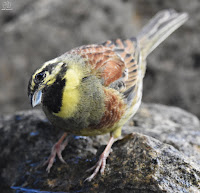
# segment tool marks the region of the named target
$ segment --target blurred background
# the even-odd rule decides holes
[[[107,0],[39,0],[35,1],[29,0],[1,0],[0,21],[0,114],[11,113],[20,110],[31,109],[27,95],[27,89],[28,81],[33,71],[46,61],[58,56],[75,47],[85,44],[98,43],[103,42],[108,39],[123,38],[135,36],[149,19],[159,11],[163,9],[170,8],[183,12],[188,12],[190,16],[190,20],[173,34],[148,57],[148,67],[144,83],[144,90],[143,101],[176,106],[180,107],[193,113],[200,117],[200,0],[169,0],[165,1],[161,0]]]

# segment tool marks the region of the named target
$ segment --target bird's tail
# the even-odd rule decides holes
[[[142,58],[144,59],[163,41],[172,33],[184,23],[188,18],[188,14],[186,13],[178,13],[174,10],[168,9],[170,10],[164,10],[157,13],[150,21],[141,31],[138,35],[137,37],[139,45],[141,50]]]

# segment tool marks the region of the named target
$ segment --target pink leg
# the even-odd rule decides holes
[[[56,155],[57,155],[59,159],[62,163],[66,163],[63,158],[61,152],[62,154],[63,149],[64,150],[68,143],[68,138],[66,138],[67,134],[68,133],[64,133],[60,139],[59,139],[57,143],[56,142],[52,148],[51,153],[48,159],[44,164],[44,165],[48,164],[47,169],[46,169],[49,174],[51,168],[53,165]],[[66,139],[64,142],[65,137]]]
[[[87,171],[95,170],[94,171],[91,176],[90,176],[84,181],[90,181],[96,176],[100,169],[100,173],[103,174],[105,169],[106,164],[106,160],[109,155],[111,151],[111,147],[114,142],[114,137],[111,136],[107,145],[105,149],[101,155],[100,156],[98,161],[95,166],[94,166]]]

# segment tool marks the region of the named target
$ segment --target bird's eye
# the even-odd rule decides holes
[[[35,78],[35,82],[39,82],[43,80],[46,76],[47,75],[43,72],[39,72],[41,73],[36,74]]]

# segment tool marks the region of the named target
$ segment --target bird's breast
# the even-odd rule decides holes
[[[120,120],[121,122],[121,119],[125,113],[126,109],[126,105],[122,97],[119,93],[119,92],[115,90],[110,88],[104,87],[103,92],[104,90],[104,111],[103,115],[97,124],[90,124],[89,127],[85,128],[81,130],[81,135],[99,135],[111,132],[111,131],[115,130],[119,127],[121,127]]]
[[[58,116],[50,112],[47,108],[43,107],[43,109],[47,117],[52,123],[56,128],[59,128],[71,133],[88,136],[105,134],[110,132],[114,130],[119,126],[121,118],[122,118],[126,110],[126,105],[122,98],[116,90],[109,88],[105,87],[101,88],[97,86],[92,92],[89,88],[83,91],[87,94],[87,98],[81,95],[79,104],[78,105],[78,109],[74,116],[70,117],[64,117]]]

